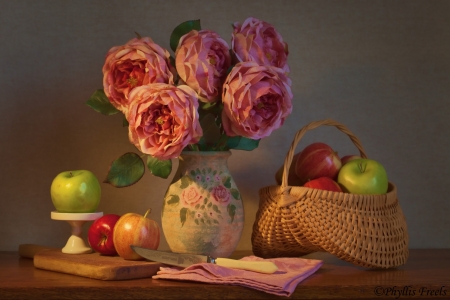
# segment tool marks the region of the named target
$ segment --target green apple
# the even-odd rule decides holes
[[[388,180],[385,168],[378,162],[371,159],[362,158],[352,160],[343,165],[340,170],[338,176],[337,181],[346,192],[357,194],[383,194],[387,192],[388,186]]]
[[[91,213],[97,211],[101,196],[101,187],[99,181],[93,173],[87,170],[77,170],[73,171],[68,171],[62,172],[55,177],[51,185],[50,193],[53,204],[58,212],[65,213]]]

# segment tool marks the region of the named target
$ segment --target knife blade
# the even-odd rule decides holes
[[[213,258],[209,256],[192,254],[184,254],[169,252],[154,250],[131,245],[132,250],[146,259],[174,266],[185,267],[199,263],[212,263],[221,266],[236,269],[248,270],[261,273],[270,274],[278,270],[278,267],[273,262],[265,261],[246,261],[223,258]]]

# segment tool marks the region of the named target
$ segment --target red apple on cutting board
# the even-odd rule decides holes
[[[342,165],[340,158],[337,154],[329,145],[320,142],[316,142],[304,148],[297,160],[295,166],[295,172],[301,183],[303,184],[310,180],[316,179],[322,177],[327,177],[335,179]]]
[[[115,248],[119,256],[127,260],[142,260],[143,258],[132,250],[130,246],[133,245],[151,249],[157,250],[160,242],[160,228],[157,222],[147,217],[151,210],[149,208],[144,216],[134,213],[128,213],[122,216],[117,222],[114,228],[113,237]]]
[[[328,177],[319,177],[321,178],[314,179],[305,183],[304,186],[305,187],[323,190],[339,192],[342,192],[342,190],[337,182]]]
[[[120,218],[120,216],[115,214],[106,214],[101,217],[93,222],[88,231],[88,241],[92,249],[100,254],[110,256],[117,255],[117,251],[115,249],[113,238],[113,232],[115,225]]]

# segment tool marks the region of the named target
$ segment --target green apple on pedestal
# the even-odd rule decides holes
[[[74,171],[66,171],[59,174],[55,177],[51,185],[51,190],[50,188],[52,202],[58,212],[63,213],[91,213],[97,211],[101,196],[101,187],[99,181],[93,173],[87,170],[76,170]]]
[[[377,161],[370,159],[360,158],[362,159],[356,159],[349,161],[344,165],[341,168],[339,172],[337,182],[340,184],[344,191],[355,194],[385,194],[388,189],[388,181],[387,174],[384,167]]]

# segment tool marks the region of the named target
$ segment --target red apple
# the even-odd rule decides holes
[[[348,162],[352,160],[359,159],[363,158],[362,157],[357,155],[345,155],[347,156],[343,156],[341,159],[342,166],[346,164]]]
[[[113,239],[116,250],[119,256],[127,260],[142,260],[143,258],[132,250],[130,246],[133,245],[151,249],[157,250],[160,242],[160,228],[157,222],[147,217],[151,210],[149,208],[144,216],[134,213],[128,213],[124,215],[118,220],[114,229]]]
[[[342,192],[341,188],[337,182],[328,177],[319,177],[321,178],[314,179],[309,181],[304,184],[304,187],[312,188],[317,189],[331,191]]]
[[[110,256],[117,255],[114,244],[113,239],[113,233],[114,227],[118,220],[119,220],[120,216],[115,214],[106,214],[101,217],[93,222],[88,231],[88,241],[92,249],[97,252],[101,254]]]
[[[295,167],[295,172],[301,183],[303,184],[310,180],[316,179],[322,177],[328,177],[332,179],[335,179],[342,165],[340,158],[334,150],[327,144],[316,142],[306,147],[301,153],[297,160]]]
[[[291,186],[301,186],[301,185],[300,181],[295,173],[295,165],[300,153],[296,153],[293,157],[290,168],[289,167],[288,180],[288,185]],[[282,177],[284,169],[284,165],[282,165],[278,170],[275,175],[275,179],[278,185],[282,185]]]

